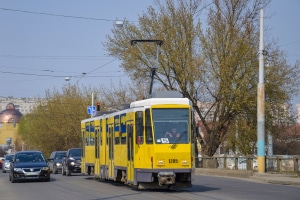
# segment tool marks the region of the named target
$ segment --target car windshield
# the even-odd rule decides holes
[[[8,160],[12,160],[14,156],[15,155],[7,155],[5,159]]]
[[[55,159],[62,159],[63,157],[66,153],[64,152],[59,152],[55,155]]]
[[[17,163],[18,162],[45,162],[45,160],[44,156],[40,153],[20,153],[18,154],[17,154],[15,159]]]
[[[80,152],[82,152],[81,149],[73,149],[71,150],[70,151],[70,156],[75,157],[80,157],[82,153]]]

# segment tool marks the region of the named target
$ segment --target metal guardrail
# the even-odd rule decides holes
[[[256,157],[250,156],[245,157],[237,156],[217,156],[209,157],[205,156],[203,157],[199,157],[195,158],[195,168],[213,168],[231,170],[244,170],[257,171],[258,162]],[[300,156],[275,156],[271,157],[266,157],[265,165],[266,172],[285,173],[295,173],[300,174]]]

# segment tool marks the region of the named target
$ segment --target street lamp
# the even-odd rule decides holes
[[[119,20],[118,19],[115,23],[115,24],[118,28],[122,28],[124,23],[123,21]]]
[[[71,78],[68,76],[66,76],[65,79],[65,81],[70,81]]]

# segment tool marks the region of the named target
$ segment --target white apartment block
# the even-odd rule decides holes
[[[6,109],[6,107],[9,103],[13,103],[15,105],[15,109],[20,111],[23,114],[21,115],[25,115],[29,113],[34,109],[36,105],[36,100],[38,99],[32,98],[22,98],[4,97],[0,97],[0,112]]]

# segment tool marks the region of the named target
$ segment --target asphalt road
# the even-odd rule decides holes
[[[73,175],[71,177],[63,176],[60,174],[51,174],[51,182],[40,182],[32,181],[16,183],[9,182],[8,178],[8,174],[0,173],[0,199],[3,200],[54,200],[112,200],[116,199],[121,200],[151,200],[149,199],[164,200],[188,199],[195,200],[228,200],[241,199],[245,200],[250,199],[279,200],[286,199],[293,200],[300,199],[300,187],[294,186],[277,185],[258,182],[252,180],[235,178],[198,175],[194,176],[193,181],[193,188],[180,190],[138,190],[130,188],[121,184],[117,184],[109,182],[99,182],[93,179],[92,176],[85,176],[81,174]]]

